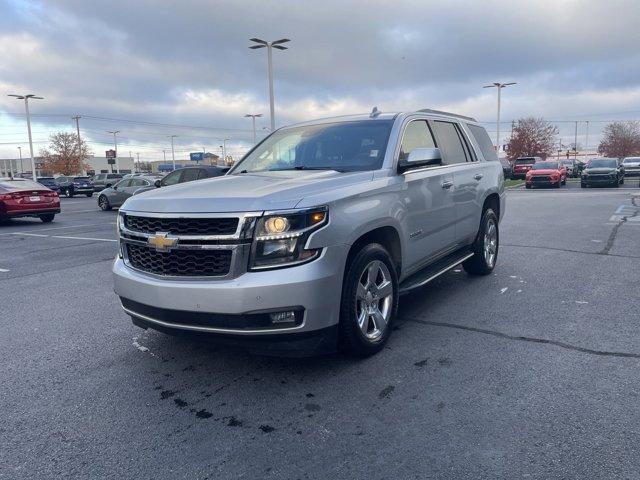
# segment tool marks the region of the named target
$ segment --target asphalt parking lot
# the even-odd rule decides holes
[[[31,218],[0,226],[1,354],[3,361],[0,434],[0,478],[345,478],[637,478],[640,469],[638,379],[640,348],[638,289],[640,282],[640,199],[637,181],[618,189],[581,189],[573,183],[564,189],[510,190],[497,267],[490,277],[471,278],[457,268],[421,290],[403,298],[396,330],[385,352],[363,361],[337,356],[307,359],[288,359],[257,356],[135,328],[113,295],[110,268],[115,252],[115,213],[98,211],[95,198],[61,199],[63,212],[50,225]]]

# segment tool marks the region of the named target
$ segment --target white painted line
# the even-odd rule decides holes
[[[98,208],[94,208],[96,209],[88,210],[72,210],[64,211],[64,210],[61,212],[67,214],[72,213],[80,213],[97,212],[101,210]]]
[[[109,242],[117,242],[117,240],[115,239],[108,239],[96,238],[86,237],[64,236],[60,236],[52,235],[51,238],[67,239],[86,240],[98,241]]]
[[[508,287],[505,287],[500,290],[500,294],[504,294],[508,289]]]
[[[0,272],[8,272],[11,270],[0,268]]]
[[[12,232],[11,235],[31,236],[36,237],[48,237],[48,235],[41,234],[37,234],[18,232]]]
[[[44,228],[39,228],[33,230],[37,232],[56,230],[75,228],[80,228],[92,226],[100,226],[115,225],[117,222],[107,222],[109,223],[89,224],[73,225],[60,227]],[[21,232],[10,232],[8,233],[0,233],[0,236],[12,235],[18,233],[23,233]]]

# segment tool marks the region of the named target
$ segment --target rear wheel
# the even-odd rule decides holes
[[[98,200],[98,204],[102,211],[108,211],[112,209],[108,199],[105,195],[100,195]]]
[[[67,198],[73,198],[74,194],[72,189],[68,188],[66,188],[64,193]]]
[[[340,347],[348,353],[358,356],[368,356],[376,353],[383,348],[391,334],[391,325],[396,313],[398,301],[398,280],[396,270],[389,254],[383,246],[378,244],[369,244],[362,248],[347,266],[342,293],[340,321]]]
[[[587,185],[585,183],[581,182],[581,188],[587,188]]]
[[[47,223],[49,223],[53,221],[55,216],[56,215],[52,213],[50,214],[43,214],[39,216],[42,222]]]
[[[531,189],[532,187],[531,185],[527,184],[525,186],[526,189]]]
[[[487,208],[483,214],[479,231],[472,248],[474,255],[462,264],[466,272],[473,275],[486,275],[492,272],[496,264],[499,247],[499,235],[498,218],[495,213],[491,208]]]
[[[93,192],[89,192],[91,193],[86,193],[86,195],[89,199],[90,198],[93,196]]]

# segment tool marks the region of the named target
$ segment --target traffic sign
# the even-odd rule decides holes
[[[203,152],[193,152],[191,153],[190,154],[190,160],[198,162],[203,160],[204,154]]]
[[[116,151],[112,149],[105,151],[106,158],[116,158]]]

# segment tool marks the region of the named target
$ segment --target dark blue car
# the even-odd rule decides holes
[[[59,186],[53,177],[37,177],[37,182],[46,187],[56,192],[59,192]]]

